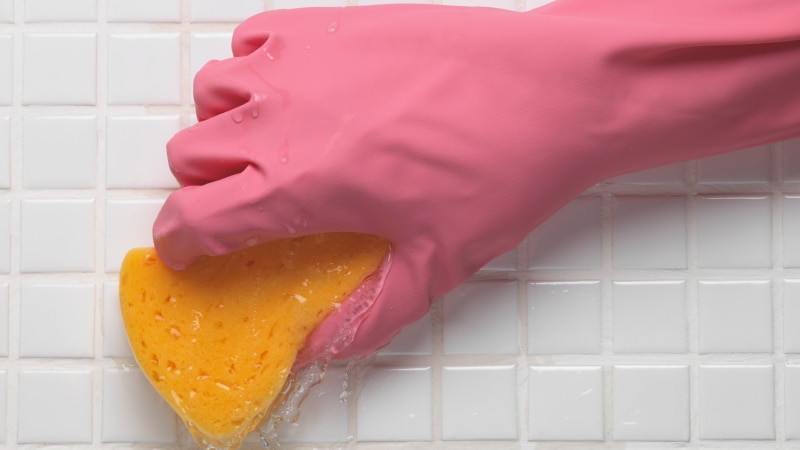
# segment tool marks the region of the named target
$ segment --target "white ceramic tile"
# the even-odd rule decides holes
[[[9,353],[9,284],[4,282],[0,284],[0,357],[7,357]],[[5,392],[4,383],[0,383],[0,392]],[[4,435],[0,432],[0,438]]]
[[[111,34],[108,38],[108,103],[115,105],[147,105],[180,104],[180,37],[178,33],[143,33],[141,34]]]
[[[392,4],[430,4],[433,2],[430,0],[358,0],[358,5],[362,6],[363,5],[369,5]]]
[[[264,2],[261,0],[238,0],[234,2],[227,0],[193,0],[191,4],[191,13],[190,17],[192,22],[239,22],[251,16],[264,10]]]
[[[14,18],[14,11],[13,7],[15,2],[6,0],[7,1],[0,1],[0,22],[13,22]]]
[[[430,440],[432,436],[431,424],[432,416],[432,375],[430,367],[389,367],[371,366],[359,379],[360,390],[357,402],[358,413],[357,438],[361,441],[417,441]]]
[[[31,199],[21,201],[21,268],[23,272],[84,272],[94,270],[94,201],[90,199]]]
[[[783,340],[784,352],[789,353],[800,353],[800,322],[800,279],[788,279],[783,281]]]
[[[722,196],[718,197],[698,197],[697,202],[697,264],[701,267],[741,267],[760,268],[771,267],[771,198],[764,196]]]
[[[7,442],[5,430],[8,430],[7,411],[7,401],[8,399],[6,385],[7,387],[7,372],[4,370],[0,370],[0,431],[0,443],[3,443]]]
[[[231,46],[232,32],[221,32],[209,33],[191,33],[190,38],[190,66],[192,80],[202,67],[210,61],[227,59],[233,57]],[[193,86],[191,86],[192,90],[192,99],[193,97]]]
[[[630,282],[618,281],[613,284],[613,333],[614,351],[620,353],[682,353],[688,350],[687,333],[688,327],[687,318],[685,281],[644,281]]]
[[[18,442],[22,444],[34,443],[87,444],[91,442],[92,436],[92,379],[90,370],[69,370],[59,371],[24,369],[19,372],[18,415]]]
[[[784,401],[785,407],[784,411],[785,429],[786,439],[796,440],[800,439],[800,365],[786,365],[784,369]]]
[[[129,0],[107,0],[107,18],[109,22],[180,22],[180,0],[138,0],[134,2]]]
[[[442,437],[446,440],[500,440],[517,438],[516,366],[501,366],[444,367],[442,374]]]
[[[525,9],[526,11],[534,9],[547,4],[551,3],[556,0],[526,0],[525,6],[526,5]]]
[[[25,0],[24,16],[26,22],[91,22],[96,20],[97,0]]]
[[[443,5],[472,6],[489,7],[506,9],[512,11],[516,9],[516,0],[443,0]]]
[[[800,138],[779,143],[778,145],[781,149],[783,158],[781,166],[783,182],[794,183],[800,182]]]
[[[612,249],[613,264],[615,268],[654,269],[682,269],[687,267],[686,197],[616,197],[614,203]]]
[[[23,137],[23,186],[27,188],[90,188],[96,185],[97,135],[97,122],[95,116],[28,116],[24,118]]]
[[[13,57],[13,39],[11,34],[0,34],[0,105],[11,105],[13,101],[13,70],[14,66]]]
[[[10,116],[0,116],[0,189],[10,188],[10,164],[11,142]]]
[[[107,121],[106,158],[106,187],[111,188],[174,188],[178,186],[169,169],[166,151],[166,143],[180,128],[180,120],[178,116],[123,116],[109,117]]]
[[[431,313],[427,313],[422,319],[407,326],[385,347],[378,351],[380,355],[428,355],[432,354],[432,324]]]
[[[730,183],[754,183],[761,182],[766,183],[771,180],[770,170],[771,158],[770,145],[764,146],[727,153],[703,159],[697,160],[697,182],[701,184]]]
[[[346,370],[342,367],[329,367],[322,382],[311,390],[309,395],[303,403],[299,420],[293,423],[284,423],[279,426],[278,432],[279,442],[345,442],[348,438],[348,404],[341,399],[347,379]]]
[[[528,388],[529,392],[528,407],[528,434],[530,440],[545,441],[555,440],[562,441],[579,440],[577,441],[603,440],[604,432],[603,399],[603,367],[577,367],[535,366],[529,368]]]
[[[800,267],[800,196],[790,195],[786,195],[783,199],[783,216],[782,221],[783,233],[782,237],[783,249],[784,266],[794,268]]]
[[[518,327],[519,316],[518,301],[517,281],[494,280],[492,281],[474,281],[465,283],[446,295],[443,300],[444,317],[443,332],[443,348],[445,354],[508,354],[517,353],[519,348]]]
[[[680,163],[657,167],[652,169],[632,173],[613,178],[611,182],[618,184],[643,185],[672,184],[682,183],[684,181],[685,163]]]
[[[580,198],[571,202],[531,233],[527,238],[528,248],[529,268],[567,268],[571,269],[582,268],[594,268],[599,267],[601,260],[601,227],[600,200],[596,198]]]
[[[10,200],[0,200],[0,273],[9,273],[11,268],[11,205]]]
[[[273,0],[273,9],[284,9],[310,7],[326,7],[347,6],[347,0]]]
[[[119,300],[119,285],[118,281],[106,281],[103,287],[103,317],[102,322],[103,344],[103,355],[107,357],[132,357],[133,355],[130,347],[122,318]]]
[[[94,286],[90,284],[53,284],[25,283],[22,287],[20,305],[20,357],[89,358],[93,356],[94,300]]]
[[[92,105],[96,103],[96,33],[26,33],[24,38],[23,101],[25,105]]]
[[[773,342],[771,283],[767,281],[701,281],[698,286],[698,319],[699,351],[705,353],[772,352]]]
[[[615,366],[613,373],[613,427],[615,440],[659,441],[688,441],[690,417],[689,400],[689,366]]]
[[[743,439],[775,439],[774,410],[774,370],[772,365],[737,366],[709,365],[699,367],[699,402],[697,410],[699,417],[699,438],[704,439],[718,439],[722,440]]]
[[[162,199],[139,199],[135,200],[106,200],[106,217],[105,270],[109,272],[119,272],[124,255],[133,247],[152,247],[152,225],[163,203]]]
[[[515,248],[496,257],[487,263],[483,268],[487,270],[498,271],[512,271],[517,269],[517,249]]]
[[[104,369],[103,383],[102,436],[103,442],[175,442],[177,433],[177,418],[169,406],[152,387],[139,369],[117,368]]]
[[[528,287],[528,352],[532,354],[596,354],[600,352],[601,311],[600,282],[553,282],[531,283]]]

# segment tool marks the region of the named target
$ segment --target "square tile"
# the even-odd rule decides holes
[[[494,271],[513,271],[517,269],[517,250],[516,248],[495,257],[485,265],[482,269]]]
[[[201,68],[209,62],[213,60],[221,60],[233,57],[231,46],[232,32],[223,32],[207,33],[190,33],[190,67],[193,80]],[[193,87],[192,85],[192,98],[194,98]]]
[[[11,200],[0,200],[0,273],[10,273],[11,265]]]
[[[96,101],[96,47],[96,33],[25,33],[24,38],[23,75],[23,103],[27,105],[94,105]]]
[[[309,395],[303,403],[300,412],[300,420],[293,423],[282,423],[278,429],[278,438],[280,442],[346,442],[348,438],[348,411],[347,402],[340,400],[347,383],[347,373],[345,367],[328,366],[323,381],[312,389]]]
[[[699,349],[701,353],[733,353],[772,352],[773,344],[773,323],[771,283],[767,281],[701,281],[698,286],[698,321]]]
[[[783,158],[781,166],[783,182],[794,183],[800,182],[800,138],[789,140],[776,145],[781,149]]]
[[[102,324],[103,342],[103,356],[108,357],[132,357],[133,355],[129,344],[122,317],[119,301],[119,281],[105,281],[103,288],[103,320]]]
[[[92,439],[92,379],[91,372],[87,370],[75,370],[67,371],[22,369],[19,374],[18,411],[18,443],[23,444],[90,444]]]
[[[766,196],[709,196],[697,198],[697,263],[699,267],[767,268],[772,266],[771,255],[772,229],[771,216],[771,198]]]
[[[745,439],[771,440],[775,438],[774,405],[774,370],[772,365],[735,366],[709,365],[699,367],[699,402],[698,406],[699,422],[699,438],[704,439],[734,440]]]
[[[600,283],[596,281],[587,282],[543,282],[531,283],[528,287],[528,353],[533,354],[599,354],[601,346],[601,300]]]
[[[510,440],[517,439],[516,366],[500,366],[444,367],[442,374],[442,436],[444,440]]]
[[[11,142],[11,133],[10,116],[0,116],[0,189],[6,189],[10,187],[10,164]]]
[[[685,181],[686,164],[682,163],[678,163],[654,168],[646,170],[627,174],[613,178],[611,182],[615,184],[642,185],[679,184]]]
[[[783,281],[783,290],[782,294],[783,308],[782,321],[783,319],[783,351],[786,353],[800,353],[800,321],[800,279],[787,279]]]
[[[8,406],[7,389],[6,390],[7,382],[7,372],[4,370],[0,370],[0,431],[0,439],[0,443],[4,443],[7,441],[6,436],[6,432],[8,429],[7,410]]]
[[[443,297],[443,349],[445,354],[513,354],[519,352],[518,324],[519,320],[518,291],[517,281],[492,280],[466,282]]]
[[[9,284],[5,282],[0,284],[0,357],[7,357],[9,353]],[[0,392],[5,392],[4,385],[6,384],[0,383]],[[0,432],[0,438],[4,435]]]
[[[613,409],[614,439],[623,441],[627,440],[642,441],[689,441],[690,412],[689,399],[689,366],[615,366],[613,373]]]
[[[273,9],[286,9],[310,7],[330,7],[345,6],[348,4],[347,0],[273,0]]]
[[[14,2],[12,1],[2,1],[0,4],[0,22],[10,23],[14,21],[14,8],[13,10]]]
[[[44,188],[67,189],[93,188],[96,182],[97,138],[97,122],[95,116],[25,116],[23,128],[23,187],[38,189]]]
[[[193,0],[191,4],[191,12],[190,16],[192,22],[240,22],[249,17],[257,13],[264,11],[264,2],[261,0],[240,0],[235,2],[231,2],[227,0]]]
[[[688,324],[686,302],[686,289],[684,281],[642,281],[630,282],[618,281],[613,283],[613,305],[614,351],[618,353],[682,353],[688,351]]]
[[[539,441],[598,441],[604,439],[603,386],[603,368],[598,366],[583,367],[531,366],[528,373],[528,427],[529,439]]]
[[[94,201],[90,199],[31,199],[21,201],[21,271],[26,272],[86,272],[94,270]]]
[[[612,249],[613,267],[618,268],[645,269],[683,269],[687,267],[686,197],[618,197],[614,199]]]
[[[173,443],[177,438],[177,417],[169,406],[153,388],[139,369],[110,368],[104,370],[103,383],[102,440],[106,442]]]
[[[800,365],[786,365],[784,369],[784,407],[785,433],[787,439],[795,440],[800,439]]]
[[[554,2],[556,0],[527,0],[525,4],[526,6],[526,11],[532,10],[550,3]]]
[[[371,366],[359,379],[360,390],[357,401],[358,433],[357,437],[359,441],[423,441],[432,439],[431,423],[432,419],[432,375],[430,367],[389,367]]]
[[[107,0],[107,20],[110,22],[180,22],[181,7],[180,0],[138,0],[135,2],[128,0]]]
[[[723,154],[698,160],[697,165],[697,183],[702,184],[735,183],[767,183],[771,181],[771,144]]]
[[[470,6],[490,7],[511,10],[516,10],[516,0],[443,0],[443,5]]]
[[[135,200],[106,200],[106,218],[105,271],[110,272],[119,272],[124,255],[133,247],[152,247],[152,225],[164,201],[160,199],[139,199]]]
[[[787,195],[783,197],[783,211],[782,224],[783,232],[782,236],[784,259],[783,263],[784,267],[793,268],[800,267],[800,196]]]
[[[106,158],[106,188],[177,188],[178,184],[170,172],[165,144],[180,130],[180,118],[176,116],[150,116],[112,116],[107,119]]]
[[[11,105],[13,102],[13,69],[14,65],[13,50],[13,37],[9,34],[0,34],[0,105]],[[0,2],[0,4],[5,3],[11,2]]]
[[[96,21],[97,0],[25,0],[24,16],[26,22],[91,22]]]
[[[143,33],[141,34],[111,34],[108,38],[108,103],[114,105],[180,105],[180,33]]]
[[[89,358],[93,357],[94,339],[94,286],[89,284],[54,284],[24,283],[22,287],[20,305],[20,357]]]
[[[597,198],[579,198],[571,202],[531,233],[527,238],[528,248],[528,267],[534,269],[588,269],[600,267],[602,254],[601,223],[601,201]]]
[[[432,320],[430,312],[421,319],[403,328],[397,336],[385,347],[379,350],[378,354],[385,355],[432,355]]]

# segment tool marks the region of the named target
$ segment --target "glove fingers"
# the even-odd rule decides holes
[[[212,60],[202,67],[195,77],[193,88],[198,121],[203,121],[241,106],[259,95],[264,96],[266,89],[264,82],[252,68],[252,61],[245,57],[236,57],[223,60]]]
[[[269,239],[269,222],[260,204],[265,194],[262,174],[253,166],[248,166],[241,173],[201,186],[189,186],[173,192],[167,199],[156,218],[153,228],[154,243],[160,257],[169,266],[180,271],[202,255],[216,255],[228,253],[263,239]]]
[[[170,168],[178,181],[183,186],[201,185],[228,177],[241,172],[248,166],[257,164],[258,154],[269,149],[269,125],[267,121],[272,113],[266,97],[258,96],[245,104],[208,120],[196,124],[179,132],[167,144],[167,152]]]

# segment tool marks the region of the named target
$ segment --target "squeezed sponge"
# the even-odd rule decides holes
[[[173,271],[162,263],[153,248],[132,249],[124,258],[120,275],[120,298],[123,320],[135,358],[151,383],[182,419],[200,446],[233,449],[280,403],[282,388],[288,379],[298,351],[302,348],[307,337],[322,320],[376,271],[389,252],[389,242],[380,237],[351,233],[330,233],[277,241],[244,249],[228,255],[203,258],[183,271]]]

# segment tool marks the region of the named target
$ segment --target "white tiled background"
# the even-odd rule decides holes
[[[435,304],[430,314],[365,364],[333,366],[322,384],[303,407],[300,424],[281,429],[284,446],[368,448],[800,448],[800,231],[800,146],[799,140],[621,177],[594,187],[529,236],[515,251],[496,259],[473,279]],[[167,169],[163,143],[191,120],[191,78],[206,59],[227,57],[231,32],[236,23],[263,9],[320,5],[335,6],[397,2],[380,0],[0,0],[0,431],[0,445],[8,448],[62,445],[71,448],[190,448],[187,433],[133,365],[119,316],[116,291],[120,258],[129,247],[150,244],[149,228],[164,198],[175,185]],[[522,11],[538,6],[540,0],[445,0],[433,3],[493,6]]]

